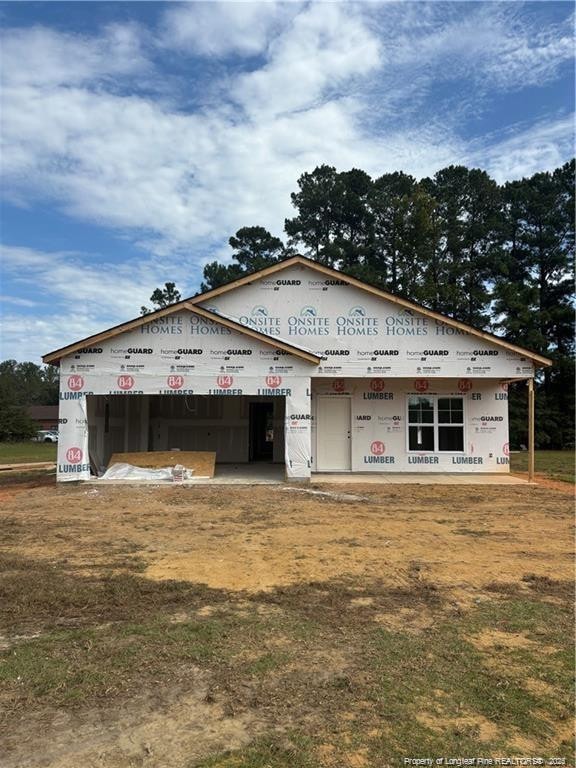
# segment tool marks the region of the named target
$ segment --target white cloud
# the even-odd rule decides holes
[[[566,162],[573,152],[575,114],[553,118],[528,126],[516,126],[514,131],[500,141],[479,151],[476,157],[476,164],[488,170],[499,183],[532,175],[537,172],[556,168]]]
[[[132,75],[145,71],[150,67],[142,50],[140,29],[136,26],[128,24],[111,24],[98,36],[77,35],[54,31],[42,26],[8,30],[3,37],[1,53],[4,83],[8,86],[47,86],[91,83],[102,78]]]
[[[97,254],[56,251],[42,251],[25,247],[3,245],[0,250],[4,273],[20,284],[34,289],[40,285],[48,300],[55,304],[74,302],[76,311],[81,307],[83,312],[100,316],[104,314],[112,319],[119,318],[126,320],[138,314],[141,305],[149,303],[149,297],[153,289],[168,279],[176,280],[181,291],[191,293],[197,275],[175,275],[171,273],[181,267],[179,260],[174,258],[161,261],[152,258],[131,260],[120,264],[105,261]]]
[[[0,250],[4,277],[27,293],[35,294],[42,285],[43,300],[39,309],[34,301],[8,298],[9,302],[25,309],[34,307],[34,312],[4,312],[2,324],[2,358],[39,359],[42,355],[66,344],[138,316],[142,305],[150,306],[149,298],[153,290],[168,280],[175,281],[183,296],[193,295],[198,277],[198,272],[182,271],[179,260],[136,259],[120,264],[106,262],[97,255],[62,251],[50,252],[21,247],[3,245]]]
[[[485,52],[486,72],[493,75],[497,85],[509,88],[520,86],[525,87],[529,85],[541,86],[556,77],[560,66],[574,59],[573,19],[561,24],[534,31],[525,29],[519,34],[506,36],[502,27],[500,31],[500,39],[493,39],[491,47]]]
[[[300,4],[296,3],[256,2],[231,2],[200,2],[176,4],[165,13],[162,42],[165,46],[206,56],[220,56],[234,54],[249,56],[258,54],[265,51],[270,41],[290,20],[292,16],[298,12]]]
[[[38,302],[22,298],[5,295],[0,295],[0,301],[6,304],[11,304],[17,306],[25,307],[29,308],[38,306]]]
[[[265,116],[309,108],[323,99],[333,99],[341,96],[342,84],[346,82],[346,93],[350,94],[354,87],[353,78],[367,75],[378,67],[380,60],[378,40],[367,27],[361,16],[351,11],[347,6],[326,3],[312,5],[293,19],[289,33],[279,37],[270,47],[270,61],[260,69],[240,77],[234,90],[235,98],[254,120]]]
[[[252,118],[244,117],[228,103],[189,114],[140,96],[123,96],[100,87],[97,91],[73,83],[57,85],[53,76],[48,84],[22,83],[10,75],[15,63],[9,57],[3,109],[4,171],[17,193],[39,194],[58,199],[70,213],[123,230],[135,230],[140,241],[154,244],[158,253],[189,248],[198,259],[241,226],[260,223],[280,234],[284,217],[290,213],[289,196],[300,173],[325,161],[343,168],[358,165],[376,171],[409,159],[409,170],[428,172],[435,162],[444,159],[450,142],[445,134],[401,137],[393,134],[382,140],[365,135],[362,126],[363,103],[361,97],[343,97],[337,89],[377,66],[378,44],[355,10],[331,6],[313,6],[301,12],[272,48],[269,65],[235,83],[233,90]],[[395,155],[391,157],[385,148],[393,144]],[[51,47],[55,33],[47,32]],[[346,37],[338,31],[347,27]]]
[[[355,115],[362,108],[351,100],[332,100],[302,112],[284,114],[258,123],[235,123],[223,115],[178,115],[138,98],[123,98],[68,88],[31,95],[23,89],[13,94],[4,112],[4,138],[13,149],[5,154],[4,173],[16,182],[61,199],[70,213],[116,227],[148,231],[170,248],[192,247],[205,250],[243,225],[261,223],[277,232],[290,209],[289,196],[300,173],[326,161],[342,168],[360,166],[376,173],[398,167],[417,173],[427,173],[450,158],[451,138],[444,133],[430,130],[387,135],[380,139],[364,136]]]
[[[64,316],[51,312],[47,312],[40,315],[28,314],[4,313],[2,318],[1,355],[2,360],[14,359],[22,362],[29,361],[41,364],[42,355],[59,348],[69,342],[76,341],[102,329],[102,325],[95,327],[90,319],[81,314]],[[69,333],[72,326],[74,333]]]
[[[541,85],[556,76],[559,67],[574,56],[573,37],[573,18],[540,28],[534,20],[528,20],[514,3],[487,2],[470,4],[460,3],[409,4],[404,8],[392,5],[376,11],[373,18],[383,42],[384,57],[388,66],[397,71],[420,71],[436,82],[457,80],[464,78],[478,86],[505,89],[529,85]]]

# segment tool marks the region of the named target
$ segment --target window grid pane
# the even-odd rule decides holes
[[[409,450],[416,451],[434,451],[434,426],[409,426]]]
[[[409,396],[408,407],[408,423],[409,427],[408,440],[408,447],[409,451],[446,452],[464,452],[464,428],[463,397],[442,397],[434,398],[427,396]],[[438,439],[438,446],[434,444]]]
[[[438,440],[439,444],[438,451],[459,452],[464,450],[463,427],[459,426],[441,426],[438,430]]]
[[[413,396],[409,398],[409,424],[434,424],[434,401],[427,397]]]
[[[438,398],[438,420],[439,424],[463,424],[463,399],[459,397],[457,398]]]

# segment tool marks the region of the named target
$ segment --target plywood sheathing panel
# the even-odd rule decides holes
[[[156,451],[154,452],[140,452],[116,453],[112,455],[108,466],[118,463],[125,463],[144,468],[153,468],[172,467],[176,465],[181,465],[188,469],[194,470],[194,476],[213,478],[215,469],[216,452],[202,451]]]

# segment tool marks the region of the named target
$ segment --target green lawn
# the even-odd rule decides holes
[[[542,474],[551,479],[575,483],[575,453],[573,450],[561,451],[543,451],[535,451],[535,465],[536,473]],[[511,454],[511,471],[516,472],[528,472],[528,453],[525,452]]]
[[[56,461],[57,444],[53,443],[40,443],[29,441],[24,442],[4,442],[0,443],[0,464],[7,464],[31,462],[41,462]]]

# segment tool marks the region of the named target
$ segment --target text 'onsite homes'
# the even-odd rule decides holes
[[[297,255],[247,277],[95,335],[46,355],[43,361],[60,365],[60,438],[58,448],[58,480],[90,479],[91,469],[105,467],[113,453],[164,450],[215,451],[217,463],[263,461],[285,463],[287,478],[305,480],[314,472],[509,472],[507,387],[511,381],[528,380],[531,436],[533,432],[533,380],[535,367],[549,365],[547,359],[447,317],[442,316]]]

